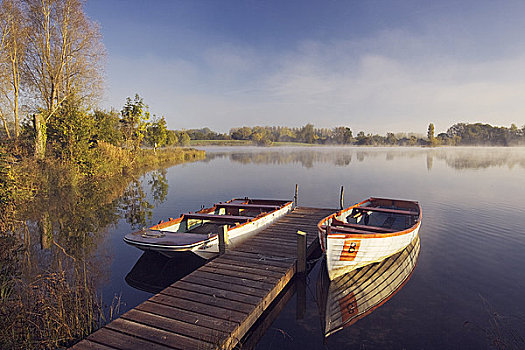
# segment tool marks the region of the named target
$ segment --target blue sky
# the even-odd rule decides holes
[[[438,132],[444,131],[455,122],[484,122],[496,125],[525,125],[525,1],[359,1],[325,0],[279,1],[245,0],[127,1],[91,0],[86,3],[87,14],[99,24],[107,52],[105,97],[101,104],[105,108],[121,108],[127,96],[141,95],[154,115],[165,116],[171,129],[207,127],[222,132],[238,126],[273,125],[300,126],[311,122],[317,127],[349,126],[355,133],[359,131],[378,133],[407,131],[425,133],[429,123],[433,121]]]

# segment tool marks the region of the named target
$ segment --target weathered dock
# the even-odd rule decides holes
[[[212,348],[230,349],[235,347],[243,337],[294,276],[297,271],[297,230],[306,232],[306,256],[310,255],[318,244],[316,223],[335,210],[329,209],[299,207],[244,242],[204,265],[94,333],[72,347],[77,350],[84,349],[208,349]]]

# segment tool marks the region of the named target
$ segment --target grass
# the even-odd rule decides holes
[[[97,152],[99,158],[95,172],[98,176],[105,177],[130,173],[136,170],[142,170],[145,168],[153,168],[166,165],[172,165],[190,161],[194,161],[205,157],[205,151],[188,148],[177,147],[169,148],[160,148],[155,151],[152,149],[140,149],[134,152],[103,142],[99,142]]]
[[[191,140],[190,142],[190,146],[252,146],[253,144],[254,143],[250,140]]]
[[[190,140],[190,146],[254,146],[255,144],[250,140]],[[320,146],[319,144],[313,144],[297,142],[274,142],[270,145],[266,147],[274,146],[278,147],[287,146],[305,147]]]

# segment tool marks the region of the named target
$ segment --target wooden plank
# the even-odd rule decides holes
[[[222,319],[239,323],[243,321],[246,314],[232,310],[228,310],[223,308],[211,305],[205,305],[201,303],[189,300],[176,298],[168,295],[162,294],[158,294],[148,299],[151,301],[169,306],[172,306],[186,310]]]
[[[209,267],[234,271],[239,271],[258,275],[259,276],[264,276],[273,277],[277,279],[281,278],[283,274],[279,272],[271,271],[255,267],[241,266],[228,264],[220,262],[213,261],[207,264],[208,268]]]
[[[246,247],[254,247],[265,253],[270,251],[275,252],[282,252],[289,253],[289,250],[293,250],[295,248],[290,247],[290,244],[293,244],[293,241],[286,242],[282,242],[282,244],[274,243],[270,240],[266,239],[261,241],[249,240],[251,241],[238,245],[239,249],[243,249]]]
[[[271,288],[272,284],[276,282],[277,278],[269,276],[256,276],[251,273],[247,273],[239,271],[234,271],[228,270],[209,267],[205,265],[198,270],[201,271],[222,275],[230,276],[240,278],[238,279],[250,280],[270,285],[266,288]]]
[[[226,338],[229,334],[221,330],[213,330],[196,324],[192,324],[173,319],[139,310],[133,309],[121,316],[121,318],[140,323],[156,328],[167,331],[180,334],[192,338],[198,339],[208,343],[213,344],[219,339]]]
[[[392,233],[398,231],[398,230],[386,228],[382,227],[365,225],[348,223],[337,220],[336,222],[335,218],[332,222],[331,226],[339,226],[356,229],[367,231],[381,232],[388,233]]]
[[[294,249],[291,250],[286,248],[280,248],[274,245],[269,246],[265,247],[268,248],[261,252],[261,247],[257,246],[251,246],[248,244],[242,244],[235,248],[237,251],[252,252],[258,252],[265,255],[262,256],[285,257],[295,257],[295,253],[296,253]]]
[[[265,289],[259,289],[233,283],[231,282],[238,282],[238,279],[234,279],[230,277],[226,276],[221,276],[216,280],[209,278],[204,277],[204,278],[197,275],[190,275],[183,278],[180,282],[188,282],[194,284],[199,284],[203,286],[207,286],[217,288],[228,291],[229,290],[249,296],[262,297],[266,294]]]
[[[256,305],[260,302],[261,297],[239,293],[235,291],[227,290],[220,288],[213,287],[208,285],[194,284],[190,282],[184,281],[178,281],[172,288],[182,289],[199,293],[218,297],[240,302],[245,304]]]
[[[189,291],[184,289],[180,289],[170,286],[162,291],[161,294],[170,296],[186,300],[194,301],[200,303],[205,307],[210,306],[214,306],[219,307],[225,310],[230,310],[245,314],[249,313],[252,305],[232,300],[231,300],[216,296],[197,293],[199,292]]]
[[[300,226],[305,228],[309,227],[312,228],[316,227],[318,222],[324,217],[320,218],[315,218],[311,220],[306,221],[300,220],[285,221],[277,223],[274,227],[278,227],[282,229],[292,229],[295,227]]]
[[[250,239],[250,245],[267,246],[278,245],[276,246],[291,248],[288,246],[293,246],[295,242],[293,241],[295,240],[290,237],[283,238],[277,237],[279,238],[271,237],[257,237]]]
[[[192,338],[187,337],[179,334],[166,331],[122,318],[117,318],[106,326],[107,329],[111,329],[123,333],[135,336],[154,343],[166,345],[175,349],[187,349],[191,348],[196,349],[204,349],[211,348],[212,344]]]
[[[271,284],[267,282],[251,280],[251,279],[240,278],[239,276],[234,276],[216,273],[217,272],[209,272],[198,269],[198,274],[194,275],[197,276],[208,279],[218,281],[227,281],[232,284],[242,286],[263,290],[264,291],[268,290],[271,286]]]
[[[91,341],[86,339],[86,340],[81,341],[72,346],[70,349],[77,350],[114,350],[117,348],[111,347],[97,343],[95,343]]]
[[[183,214],[185,218],[190,219],[208,220],[216,222],[234,223],[237,222],[245,222],[254,218],[252,217],[245,216],[223,215],[208,214],[196,213],[187,213]]]
[[[408,215],[415,216],[420,214],[417,211],[405,210],[392,209],[375,207],[355,207],[354,210],[361,211],[367,211],[378,212],[394,214],[403,215]]]
[[[282,277],[283,273],[258,268],[258,267],[243,266],[235,265],[230,264],[218,261],[212,261],[206,265],[213,268],[223,269],[227,270],[238,271],[249,273],[256,274],[260,276],[266,276],[273,277],[278,279]]]
[[[151,349],[168,350],[173,348],[156,343],[141,339],[135,336],[122,333],[111,329],[106,326],[98,330],[87,338],[90,341],[112,347],[117,349],[136,350]]]
[[[362,230],[353,228],[337,226],[330,226],[330,232],[346,233],[357,234],[372,234],[370,233],[377,234],[386,234],[385,232],[381,232],[366,230]]]
[[[247,209],[267,209],[271,211],[275,210],[279,208],[279,205],[259,204],[253,204],[233,203],[220,203],[216,204],[217,209],[218,208],[226,208]]]
[[[272,271],[284,274],[289,267],[278,267],[261,264],[261,262],[256,258],[244,257],[240,258],[237,256],[224,256],[213,260],[218,263],[230,264],[231,265],[251,267],[256,268],[262,270]]]
[[[259,252],[245,252],[234,250],[227,252],[226,257],[238,257],[240,258],[245,257],[251,259],[256,259],[259,263],[273,266],[282,267],[288,268],[291,263],[292,258],[284,258],[280,257],[276,258],[272,258],[264,255]]]
[[[193,324],[214,330],[229,332],[233,331],[238,325],[238,324],[234,322],[216,318],[182,309],[153,302],[148,300],[135,308],[136,309],[158,315],[168,318],[181,321],[189,324]]]

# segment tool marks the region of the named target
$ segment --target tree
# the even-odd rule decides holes
[[[53,149],[56,156],[67,161],[71,161],[77,164],[83,173],[88,173],[92,171],[93,167],[93,162],[92,149],[94,146],[93,132],[96,131],[94,118],[79,106],[72,103],[63,103],[60,107],[49,120],[47,124],[47,136],[50,143],[54,145]]]
[[[191,140],[189,136],[186,132],[181,132],[181,133],[178,138],[181,146],[186,146],[190,145],[190,140]]]
[[[166,143],[168,146],[172,146],[178,144],[179,142],[178,135],[177,137],[177,132],[173,130],[168,130],[167,133],[167,138]]]
[[[157,147],[161,147],[165,145],[167,140],[167,127],[166,122],[164,117],[155,119],[147,129],[147,134],[146,139],[149,145],[153,146],[155,151]]]
[[[81,104],[89,106],[99,95],[102,76],[100,64],[104,53],[100,35],[97,26],[87,18],[83,9],[83,2],[79,0],[26,0],[28,8],[29,30],[27,54],[24,66],[24,73],[29,89],[34,95],[32,106],[42,117],[35,118],[36,141],[43,144],[35,144],[35,151],[37,158],[44,158],[46,138],[38,135],[39,131],[45,133],[47,123],[61,105],[67,100],[75,104]]]
[[[148,121],[150,115],[148,110],[148,106],[144,103],[142,98],[137,93],[133,101],[129,96],[126,100],[126,103],[121,111],[121,119],[123,134],[128,147],[132,147],[135,151],[139,148],[142,141],[146,134],[149,125]]]
[[[388,132],[386,138],[386,143],[390,145],[394,145],[397,144],[398,140],[394,134],[395,133]]]
[[[2,41],[0,47],[0,69],[3,73],[3,80],[0,76],[4,83],[0,85],[0,89],[3,99],[8,102],[9,108],[12,112],[14,125],[14,137],[18,138],[20,131],[19,111],[21,82],[21,68],[23,64],[27,43],[27,21],[21,3],[16,0],[4,0],[0,5],[0,23],[2,34]],[[0,109],[0,113],[7,135],[10,136],[4,114]]]
[[[313,143],[318,139],[317,135],[315,135],[314,129],[314,125],[310,123],[308,123],[302,128],[301,129],[297,136],[299,140],[299,141],[312,144]]]
[[[437,142],[437,141],[434,135],[435,129],[434,124],[432,123],[430,123],[428,127],[427,136],[430,146],[435,146]]]
[[[350,128],[341,126],[342,127],[337,127],[333,129],[332,135],[332,139],[334,143],[339,144],[349,144],[352,142],[353,138],[352,132]]]
[[[118,112],[114,110],[108,112],[99,110],[96,110],[93,115],[95,122],[95,135],[96,139],[107,142],[116,146],[120,146],[123,138],[122,132],[120,128],[120,116]]]
[[[245,127],[230,130],[230,134],[232,139],[237,140],[249,140],[251,135],[253,133],[251,128],[249,127],[243,126]]]

